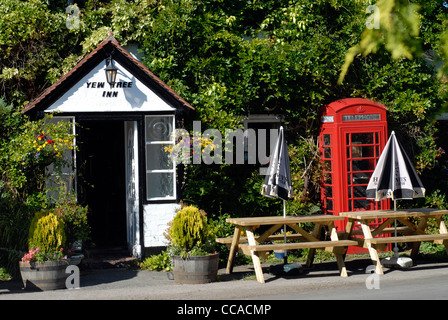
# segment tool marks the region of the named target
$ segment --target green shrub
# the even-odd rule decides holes
[[[65,226],[65,230],[67,245],[72,246],[74,242],[81,239],[84,243],[90,239],[91,228],[88,223],[88,207],[79,205],[76,200],[69,196],[59,199],[54,210],[54,211],[63,221]]]
[[[139,265],[142,270],[159,271],[171,271],[172,269],[171,260],[169,254],[165,251],[163,251],[163,252],[157,255],[153,255],[143,260]]]
[[[66,239],[65,228],[63,220],[50,210],[43,210],[36,213],[30,225],[28,243],[30,248],[37,247],[44,252],[49,252],[56,251],[60,248],[65,246]]]
[[[0,267],[0,281],[6,281],[11,279],[11,275],[7,272],[6,268]]]
[[[177,246],[189,252],[193,247],[202,245],[206,243],[209,237],[209,230],[207,222],[207,218],[205,212],[191,205],[190,206],[186,206],[179,210],[173,220],[169,232],[169,236],[173,246]]]

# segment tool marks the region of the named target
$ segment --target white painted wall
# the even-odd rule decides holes
[[[145,204],[143,207],[143,225],[144,247],[149,247],[168,246],[168,241],[163,234],[167,231],[169,221],[172,221],[176,213],[176,210],[180,209],[180,204],[170,203],[166,204]]]

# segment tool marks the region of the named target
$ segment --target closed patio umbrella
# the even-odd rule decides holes
[[[393,131],[380,157],[373,173],[369,181],[366,191],[366,199],[375,199],[375,201],[380,201],[384,199],[391,198],[394,202],[394,210],[396,210],[396,200],[403,199],[413,199],[425,196],[425,189],[418,175],[409,158],[396,138],[395,134]],[[386,261],[390,264],[398,264],[403,266],[405,262],[400,263],[398,256],[398,251],[397,244],[395,244],[394,252],[394,257]],[[396,220],[395,222],[395,236],[396,234]]]
[[[286,218],[286,202],[293,194],[293,190],[291,180],[290,165],[289,156],[284,133],[283,127],[280,127],[279,135],[273,152],[270,156],[270,162],[262,189],[261,193],[266,196],[269,197],[279,198],[283,200],[283,214]],[[286,224],[284,227],[284,238],[286,243]],[[286,265],[286,253],[284,259]]]

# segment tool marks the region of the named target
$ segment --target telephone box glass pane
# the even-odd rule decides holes
[[[331,148],[327,147],[325,147],[324,150],[324,158],[331,159]]]
[[[329,199],[327,199],[327,210],[333,210],[333,200]]]
[[[359,173],[354,173],[353,176],[353,184],[368,184],[369,179],[369,175],[366,173],[363,172]]]
[[[325,194],[327,198],[332,198],[332,187],[330,186],[326,186],[325,189]]]
[[[373,137],[374,139],[374,134],[372,133],[352,133],[351,142],[352,145],[361,144],[373,144],[374,142]]]
[[[354,186],[353,191],[354,189],[354,198],[359,198],[366,197],[366,187],[364,186]]]
[[[370,168],[370,160],[366,160],[362,159],[364,160],[353,160],[353,171],[362,171],[369,170]]]
[[[357,158],[374,157],[374,146],[353,146],[352,148],[352,152],[351,154],[353,158]]]
[[[331,146],[331,135],[329,134],[324,134],[323,137],[323,141],[324,139],[323,144],[325,146]]]
[[[364,209],[368,207],[369,207],[369,201],[365,199],[355,199],[354,202],[354,208],[357,209]]]

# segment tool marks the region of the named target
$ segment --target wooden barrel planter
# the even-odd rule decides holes
[[[212,282],[216,281],[217,277],[219,257],[219,253],[203,256],[194,256],[187,259],[184,259],[179,256],[173,256],[173,266],[174,282],[181,284],[203,284]]]
[[[46,261],[41,263],[37,262],[33,263],[19,262],[20,271],[23,283],[25,289],[30,290],[39,290],[43,291],[50,290],[62,289],[66,287],[65,282],[68,275],[65,272],[68,265],[68,261]]]

